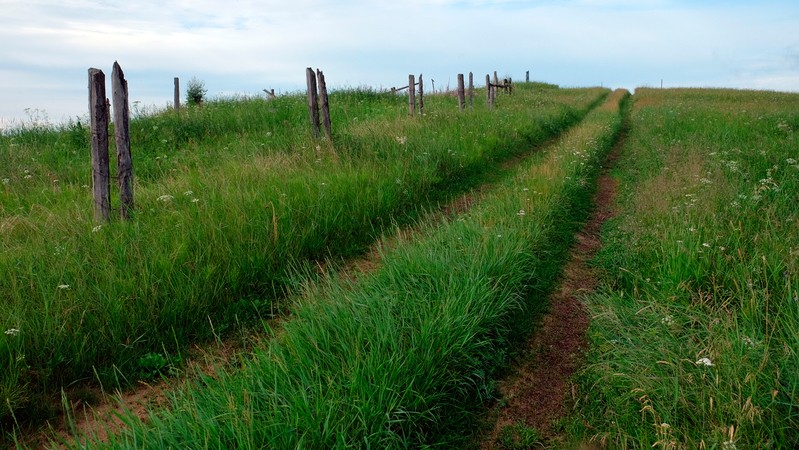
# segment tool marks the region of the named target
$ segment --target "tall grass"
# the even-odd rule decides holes
[[[799,444],[799,296],[797,201],[799,193],[799,96],[793,94],[720,90],[641,90],[636,91],[630,134],[617,174],[622,183],[620,214],[604,231],[604,248],[597,261],[605,273],[605,287],[588,301],[593,317],[588,365],[580,377],[581,393],[573,434],[582,439],[591,439],[612,448],[796,448]]]
[[[530,148],[575,122],[608,91],[599,89],[521,89],[493,112],[479,106],[467,114],[458,114],[454,99],[434,96],[427,103],[427,118],[408,119],[401,98],[360,91],[336,93],[330,98],[336,125],[334,143],[313,140],[305,130],[304,106],[299,95],[266,102],[262,100],[208,102],[202,108],[139,118],[132,123],[136,208],[133,221],[96,224],[91,218],[88,161],[84,127],[75,123],[62,130],[22,128],[0,138],[0,273],[0,328],[9,331],[0,336],[0,415],[7,423],[52,415],[47,399],[62,387],[91,378],[110,385],[131,382],[152,368],[142,366],[140,357],[155,353],[163,360],[179,356],[185,347],[243,322],[250,323],[275,311],[277,300],[296,283],[295,272],[319,259],[341,257],[360,251],[385,225],[414,217],[422,206],[495,166],[495,162]]]
[[[492,376],[503,366],[508,343],[536,309],[541,309],[578,222],[585,217],[595,174],[620,125],[618,107],[623,91],[607,100],[612,107],[593,110],[583,122],[547,150],[522,164],[516,176],[491,192],[469,213],[437,227],[423,228],[419,240],[402,242],[384,254],[382,267],[355,283],[335,278],[297,301],[290,320],[274,337],[230,369],[200,377],[196,384],[172,394],[169,408],[152,411],[147,424],[133,418],[125,419],[131,428],[111,438],[111,448],[338,448],[351,447],[398,448],[459,445],[470,431],[475,406],[493,394]],[[103,445],[89,438],[86,447]]]

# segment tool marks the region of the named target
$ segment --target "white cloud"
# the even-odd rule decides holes
[[[487,0],[333,1],[308,0],[280,1],[231,0],[224,3],[209,0],[160,2],[154,1],[20,0],[0,2],[5,20],[0,39],[9,44],[0,48],[0,117],[19,117],[26,107],[47,109],[52,117],[81,115],[86,107],[86,70],[93,66],[107,70],[117,59],[127,74],[132,96],[161,106],[170,100],[172,76],[204,78],[212,95],[221,92],[300,89],[304,84],[304,67],[322,67],[331,86],[388,85],[400,84],[407,74],[423,72],[440,86],[460,72],[474,71],[477,80],[493,69],[519,77],[530,69],[534,78],[565,85],[634,86],[658,83],[662,77],[673,85],[720,83],[744,87],[797,90],[796,70],[799,65],[799,38],[794,37],[799,6],[781,1],[752,4],[691,3],[678,1],[586,0],[555,1]]]

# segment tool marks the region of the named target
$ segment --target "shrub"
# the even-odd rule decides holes
[[[207,90],[203,81],[194,77],[188,81],[186,94],[187,98],[187,103],[190,105],[199,105],[204,101]]]

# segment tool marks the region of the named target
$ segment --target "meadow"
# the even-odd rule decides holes
[[[637,89],[635,93],[521,83],[490,112],[477,95],[474,109],[459,114],[454,96],[427,96],[425,117],[407,117],[407,97],[357,90],[332,94],[333,142],[311,138],[303,96],[218,100],[180,113],[139,114],[132,124],[136,212],[132,221],[98,224],[92,219],[87,129],[77,122],[54,128],[33,123],[0,137],[0,271],[0,360],[0,414],[8,443],[25,448],[25,423],[59,414],[62,388],[65,404],[83,400],[77,386],[126,387],[139,381],[165,379],[174,387],[148,409],[146,421],[133,412],[121,416],[127,427],[80,432],[62,444],[69,448],[469,448],[477,445],[488,408],[503,404],[496,385],[540,321],[577,231],[591,213],[596,178],[613,143],[622,144],[613,174],[618,183],[615,216],[602,227],[602,249],[593,261],[600,287],[582,298],[590,318],[587,350],[567,401],[568,415],[556,422],[557,437],[540,441],[535,430],[517,424],[530,441],[498,440],[493,447],[718,449],[799,447],[799,211],[799,94],[713,89]],[[184,365],[188,348],[231,339],[246,342],[231,359],[212,368]],[[451,208],[451,200],[470,191],[469,207]],[[351,263],[366,256],[369,261],[353,274]]]
[[[559,268],[576,228],[586,216],[596,174],[620,127],[619,105],[628,92],[619,90],[560,139],[520,162],[510,177],[493,185],[466,213],[431,224],[419,223],[412,239],[405,238],[385,250],[378,266],[356,278],[332,276],[294,301],[291,319],[272,337],[225,370],[197,374],[195,382],[171,393],[167,406],[152,409],[145,423],[132,415],[125,419],[129,427],[106,442],[88,437],[74,447],[141,448],[372,448],[460,447],[467,444],[482,404],[494,395],[494,379],[507,362],[513,341],[529,332],[533,318],[546,306],[546,295],[558,277]]]
[[[700,89],[638,89],[633,98],[629,134],[615,174],[620,183],[618,217],[607,224],[603,233],[603,248],[595,263],[604,275],[600,292],[585,299],[591,314],[590,344],[585,367],[577,380],[580,388],[573,419],[563,425],[574,441],[591,441],[608,448],[796,448],[799,444],[799,221],[799,95],[786,93]]]
[[[57,128],[33,123],[0,136],[0,272],[0,326],[5,332],[0,338],[0,396],[4,404],[0,413],[6,432],[32,421],[54,417],[60,409],[60,391],[82,383],[98,383],[108,390],[181,367],[184,352],[190,345],[214,340],[283,312],[281,300],[318,273],[317,265],[333,265],[364,250],[384,229],[414,220],[420,213],[496,172],[499,163],[551,138],[578,121],[608,93],[602,89],[564,89],[532,83],[501,99],[495,112],[478,103],[471,112],[460,114],[453,96],[430,96],[424,118],[409,118],[404,98],[368,91],[344,91],[331,94],[331,112],[335,122],[333,143],[311,138],[302,95],[290,95],[267,101],[260,99],[216,100],[178,113],[142,114],[131,123],[136,203],[134,220],[94,223],[91,212],[87,126],[77,121]]]

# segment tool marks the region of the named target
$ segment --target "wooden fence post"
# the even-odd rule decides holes
[[[508,78],[508,91],[509,95],[512,95],[513,93],[513,83],[512,78]]]
[[[110,183],[108,137],[108,113],[104,74],[100,69],[90,68],[88,72],[89,78],[89,101],[91,136],[93,195],[95,221],[110,221]]]
[[[318,102],[318,98],[316,77],[312,68],[308,67],[306,71],[307,90],[308,102],[309,116],[313,137],[319,137],[320,133],[320,122]]]
[[[463,74],[458,73],[457,78],[457,91],[459,110],[461,113],[464,109],[465,103],[465,95],[464,78]]]
[[[132,179],[133,175],[130,143],[129,122],[129,108],[128,85],[120,65],[115,61],[112,74],[112,85],[113,107],[118,170],[118,185],[120,193],[120,215],[122,219],[129,219],[134,207],[134,201]]]
[[[492,94],[491,95],[492,89],[490,75],[486,73],[486,94],[487,104],[489,107],[489,109],[493,109]]]
[[[174,77],[174,110],[177,111],[180,109],[180,88],[179,77]]]
[[[469,76],[468,81],[469,79],[468,92],[469,104],[470,110],[473,106],[473,92],[474,94],[473,73],[469,71]]]
[[[420,74],[419,77],[418,82],[419,88],[418,92],[419,98],[419,112],[420,116],[423,116],[424,102],[423,97],[424,93],[423,88],[423,81],[422,74]]]
[[[328,97],[324,75],[321,70],[317,69],[318,85],[321,104],[322,122],[324,126],[325,134],[328,140],[332,140],[332,135],[331,122]]]
[[[529,71],[530,70],[526,71],[526,75],[525,80],[528,84],[530,80],[529,75]]]
[[[415,82],[414,75],[410,74],[409,77],[409,114],[414,117],[415,114]]]

